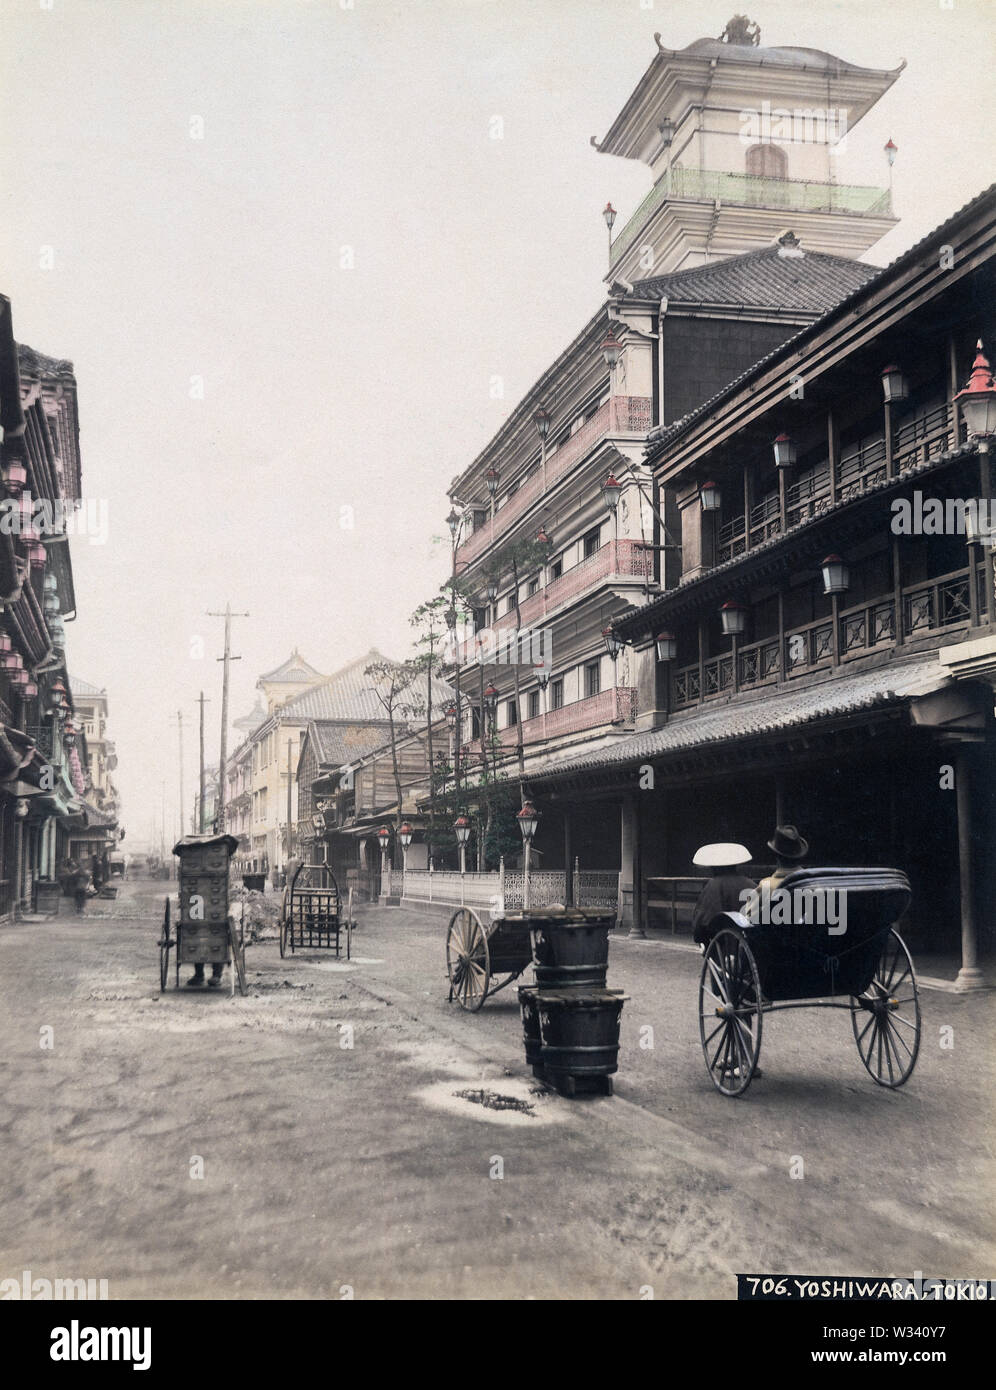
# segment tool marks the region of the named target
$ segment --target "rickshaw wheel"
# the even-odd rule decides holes
[[[706,948],[699,990],[700,1034],[706,1065],[715,1086],[724,1095],[733,1097],[743,1094],[753,1079],[760,1053],[762,1033],[761,987],[756,963],[743,932],[731,927],[719,929]]]
[[[286,954],[289,925],[286,897],[286,889],[285,891],[284,904],[280,923],[279,934],[279,949],[280,957],[284,958]]]
[[[230,916],[228,920],[230,943],[234,976],[238,983],[240,995],[245,998],[248,993],[248,988],[245,970],[245,949],[244,940],[241,935],[236,933],[234,919]]]
[[[165,991],[167,982],[169,963],[169,955],[171,943],[170,929],[171,923],[171,911],[169,898],[166,898],[162,934],[160,942],[160,985],[161,991]]]
[[[490,959],[486,934],[476,913],[470,909],[462,908],[453,914],[449,924],[446,946],[447,966],[450,983],[450,999],[456,998],[461,1007],[469,1011],[476,1011],[481,1008],[488,994],[490,985]]]
[[[904,1084],[916,1066],[921,1034],[921,1017],[918,988],[911,956],[903,940],[894,929],[890,929],[872,981],[862,994],[851,999],[852,1028],[862,1062],[877,1084],[894,1089]]]

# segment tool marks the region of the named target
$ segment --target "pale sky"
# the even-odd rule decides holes
[[[851,136],[837,175],[845,182],[885,184],[884,142],[896,141],[895,205],[902,222],[866,258],[885,265],[992,180],[992,0],[818,0],[805,6],[776,0],[307,0],[0,0],[0,291],[12,299],[16,338],[76,364],[85,496],[109,505],[107,544],[72,543],[80,618],[67,627],[70,672],[108,688],[124,823],[132,838],[149,836],[165,783],[169,823],[178,825],[177,708],[184,712],[187,815],[196,779],[196,694],[208,693],[209,757],[217,757],[223,624],[204,615],[227,601],[252,616],[235,624],[232,717],[252,707],[257,676],[295,648],[327,673],[375,646],[392,657],[407,655],[410,611],[434,592],[448,570],[447,487],[600,304],[607,260],[602,206],[611,198],[623,222],[652,183],[648,168],[593,151],[655,53],[654,30],[673,49],[720,31],[738,9],[760,22],[763,44],[821,48],[863,66],[908,69]],[[494,375],[504,378],[504,400],[488,394]]]

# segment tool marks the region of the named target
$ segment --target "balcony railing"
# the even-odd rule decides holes
[[[956,447],[958,442],[957,427],[951,402],[941,402],[920,410],[895,431],[892,447],[892,475],[898,475]],[[733,559],[782,531],[778,492],[770,492],[751,508],[749,537],[746,533],[743,513],[724,523],[717,535],[717,563]],[[885,480],[890,470],[884,435],[844,451],[839,460],[835,502],[847,501]],[[829,461],[824,460],[786,489],[786,526],[791,527],[815,517],[833,505]]]
[[[631,724],[636,717],[636,687],[615,687],[565,705],[501,730],[498,737],[503,748],[514,748],[519,740],[518,731],[521,727],[521,741],[526,746],[572,733],[610,725]],[[472,752],[480,754],[480,740],[470,745]]]
[[[613,241],[611,251],[613,263],[628,249],[642,230],[649,216],[666,201],[721,201],[735,204],[795,211],[857,214],[872,217],[890,217],[892,213],[890,191],[877,187],[784,179],[688,168],[672,168],[644,199]]]
[[[522,628],[533,628],[542,624],[543,619],[562,605],[593,590],[609,577],[650,579],[653,574],[652,552],[641,542],[629,540],[609,542],[552,581],[548,585],[522,600],[518,606]],[[490,629],[483,629],[481,633],[459,645],[458,658],[461,665],[477,660],[479,652],[487,649],[487,639],[482,635]],[[490,631],[503,631],[516,626],[516,612],[514,608],[491,623]]]
[[[837,659],[842,663],[903,641],[916,640],[931,633],[968,625],[971,618],[970,571],[966,569],[903,589],[901,597],[901,632],[897,633],[895,597],[882,597],[839,613]],[[736,689],[750,689],[784,680],[834,664],[834,628],[832,618],[824,618],[786,631],[782,648],[777,636],[738,648]],[[733,656],[732,651],[679,669],[673,674],[672,708],[680,709],[735,692]],[[978,601],[984,606],[984,572],[980,571]]]
[[[546,490],[558,481],[599,442],[608,435],[621,434],[645,435],[651,427],[651,400],[644,397],[612,396],[576,431],[547,453],[546,466]],[[494,518],[472,533],[457,550],[458,562],[466,563],[480,554],[544,495],[543,472],[537,468],[495,513]]]

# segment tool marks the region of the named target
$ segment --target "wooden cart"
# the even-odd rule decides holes
[[[280,924],[279,943],[281,958],[289,952],[332,949],[338,959],[341,953],[341,936],[345,936],[347,961],[351,958],[352,911],[343,912],[343,906],[336,878],[328,864],[312,865],[300,864],[296,870],[290,883],[284,892]]]
[[[757,1071],[764,1015],[807,1006],[848,1010],[860,1058],[875,1082],[894,1089],[908,1081],[917,1061],[921,1031],[918,987],[911,955],[894,927],[909,905],[911,894],[907,877],[898,870],[862,868],[810,868],[791,873],[777,887],[782,897],[776,924],[773,897],[768,909],[751,913],[758,921],[737,912],[720,913],[712,923],[699,988],[700,1036],[707,1068],[717,1089],[726,1096],[743,1095]],[[835,912],[820,914],[817,905],[832,893]],[[790,904],[792,920],[781,920]]]
[[[229,864],[238,841],[228,835],[190,835],[180,840],[172,851],[179,859],[179,911],[174,922],[171,900],[167,896],[160,940],[160,988],[166,990],[170,951],[175,949],[175,983],[178,988],[181,964],[228,964],[232,966],[231,992],[234,996],[236,979],[242,996],[248,993],[245,968],[245,947],[241,924],[238,931],[229,910]]]

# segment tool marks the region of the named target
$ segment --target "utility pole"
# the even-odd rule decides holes
[[[287,745],[287,774],[288,778],[287,793],[287,847],[284,867],[285,871],[292,854],[292,824],[291,820],[292,810],[291,754],[292,740],[288,738]]]
[[[205,758],[205,706],[206,702],[203,690],[199,696],[198,703],[200,707],[199,732],[199,798],[198,831],[201,835],[206,833],[205,808],[206,779]]]
[[[233,656],[230,651],[231,639],[231,617],[250,617],[248,613],[233,613],[228,602],[223,613],[209,611],[208,616],[221,617],[225,618],[224,643],[224,655],[217,659],[224,663],[223,676],[219,770],[218,821],[220,831],[224,833],[224,816],[226,793],[227,732],[229,701],[229,665],[231,661],[241,659],[241,656]]]
[[[185,810],[183,764],[183,719],[182,710],[177,711],[179,747],[179,798],[180,838],[185,835]]]

